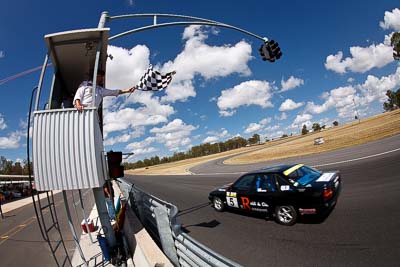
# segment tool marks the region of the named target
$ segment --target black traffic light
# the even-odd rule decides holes
[[[267,41],[262,45],[261,46],[259,50],[263,60],[267,60],[271,62],[273,62],[277,59],[281,59],[279,58],[282,56],[282,52],[281,51],[278,43],[273,40],[269,40],[271,41]]]
[[[121,166],[122,160],[122,152],[118,152],[110,151],[108,152],[107,153],[107,158],[109,173],[110,178],[113,179],[124,177],[124,168],[125,167]]]

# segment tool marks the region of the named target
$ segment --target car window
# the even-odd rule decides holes
[[[274,183],[275,181],[275,180],[272,174],[258,174],[260,175],[256,175],[256,191],[259,192],[274,192],[276,191],[276,187]]]
[[[251,189],[253,185],[254,175],[246,175],[242,177],[237,181],[233,184],[233,188],[236,190],[249,190]]]
[[[278,187],[278,190],[282,192],[285,191],[292,191],[293,189],[292,184],[294,183],[291,181],[289,181],[280,175],[278,174],[274,174],[275,180],[276,178],[276,183]]]
[[[318,178],[321,174],[322,173],[310,167],[306,166],[302,166],[289,174],[287,177],[289,181],[296,185],[297,184],[305,185],[310,182]]]

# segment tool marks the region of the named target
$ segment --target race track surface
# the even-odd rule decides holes
[[[230,166],[223,165],[221,159],[192,168],[192,172],[203,173],[199,175],[173,176],[129,176],[128,179],[147,192],[176,205],[180,210],[178,220],[192,237],[219,253],[245,266],[399,266],[400,244],[400,163],[400,135],[355,147],[284,161]],[[285,227],[264,218],[229,212],[217,213],[208,202],[208,194],[213,188],[236,180],[242,172],[281,163],[302,162],[316,167],[321,170],[340,170],[342,174],[343,187],[337,206],[327,218],[323,221],[312,218],[305,218],[292,227]]]

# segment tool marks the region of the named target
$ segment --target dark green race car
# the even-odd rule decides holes
[[[212,191],[209,195],[210,200],[217,211],[222,211],[227,208],[244,210],[244,211],[264,213],[267,216],[274,216],[277,222],[284,225],[291,225],[295,224],[299,215],[310,214],[322,214],[332,209],[336,204],[341,188],[341,179],[339,171],[327,172],[321,172],[315,169],[302,164],[297,164],[293,165],[281,165],[254,171],[244,174],[235,183],[223,186]]]

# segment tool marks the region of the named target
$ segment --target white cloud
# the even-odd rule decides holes
[[[398,67],[395,73],[390,75],[379,78],[372,75],[368,75],[366,81],[362,84],[359,87],[361,91],[361,99],[358,100],[357,103],[360,102],[360,104],[365,105],[373,101],[377,100],[383,103],[387,98],[386,94],[387,90],[393,90],[397,89],[400,85],[400,67]]]
[[[5,55],[4,51],[0,50],[0,59],[4,58],[5,56]]]
[[[167,122],[167,116],[173,113],[172,106],[168,115],[161,114],[157,114],[152,110],[147,107],[144,107],[136,109],[130,108],[125,108],[115,112],[107,112],[104,117],[104,130],[106,137],[109,132],[127,130],[134,127],[141,126],[156,125],[163,122]]]
[[[277,131],[271,134],[271,136],[269,136],[270,138],[275,139],[282,137],[282,136],[284,133],[284,132],[280,130],[281,131]]]
[[[135,142],[131,143],[126,146],[127,149],[132,150],[141,149],[150,146],[154,141],[155,143],[156,139],[155,137],[147,137],[146,139],[139,142]]]
[[[207,80],[212,78],[225,77],[234,73],[246,76],[252,74],[247,63],[252,59],[251,52],[251,48],[250,44],[244,41],[240,41],[234,45],[210,46],[204,42],[208,37],[210,27],[194,26],[190,26],[184,29],[183,38],[186,42],[183,51],[172,61],[166,62],[162,67],[162,72],[167,72],[175,70],[176,74],[171,84],[166,90],[166,96],[161,99],[165,101],[173,102],[178,101],[184,101],[189,97],[194,97],[196,94],[193,87],[192,82],[195,76],[199,75]],[[216,33],[211,27],[211,33],[216,34]]]
[[[310,114],[304,113],[306,114],[298,114],[291,125],[290,124],[289,128],[298,129],[304,125],[308,126],[306,127],[311,127],[312,123],[311,124],[311,119],[314,117]]]
[[[269,126],[264,129],[265,131],[270,132],[276,131],[276,130],[280,128],[280,127],[279,123],[278,125]]]
[[[159,150],[149,145],[157,141],[155,137],[147,137],[147,138],[139,142],[135,142],[128,144],[125,148],[128,150],[133,152],[134,153],[134,157],[141,155],[149,154],[157,152]],[[130,158],[129,161],[133,161],[133,158]]]
[[[363,73],[372,69],[373,68],[380,68],[394,61],[392,54],[392,46],[382,43],[377,45],[373,44],[368,47],[360,47],[358,46],[350,47],[350,51],[351,57],[343,58],[343,52],[339,51],[336,55],[329,55],[326,59],[325,65],[326,69],[334,71],[338,73],[343,74],[349,71]]]
[[[356,80],[354,78],[350,77],[347,79],[347,80],[348,83],[352,83]]]
[[[384,17],[384,21],[382,21],[379,23],[380,27],[387,30],[388,29],[393,29],[396,31],[400,31],[400,9],[396,8],[391,11],[393,12],[386,11]]]
[[[176,119],[161,128],[151,128],[150,132],[155,134],[156,142],[163,144],[171,151],[177,151],[184,146],[188,146],[191,142],[190,136],[192,131],[196,129],[194,126],[186,124],[180,119]]]
[[[5,122],[4,117],[0,112],[0,130],[3,130],[7,128],[7,124]]]
[[[287,114],[284,112],[282,112],[280,116],[276,114],[275,117],[274,115],[275,120],[286,120],[287,118]]]
[[[145,148],[140,148],[133,150],[134,156],[144,155],[147,154],[151,154],[159,151],[157,150],[159,149],[157,149],[153,147],[149,147]]]
[[[307,121],[312,119],[313,116],[310,114],[300,114],[298,115],[297,115],[294,121],[295,124],[300,124]]]
[[[25,136],[25,132],[23,131],[14,131],[16,132],[12,132],[8,137],[0,137],[0,149],[13,149],[18,148],[21,146],[20,141],[21,141],[21,137]]]
[[[109,137],[105,139],[104,144],[107,146],[115,145],[115,144],[128,142],[130,140],[134,138],[137,138],[143,135],[145,131],[145,127],[141,126],[137,126],[139,127],[135,127],[133,131],[128,133],[125,133],[121,135],[113,137]]]
[[[161,99],[162,102],[174,102],[178,101],[178,100],[183,102],[187,100],[190,97],[194,97],[196,96],[196,92],[191,80],[183,80],[185,81],[175,82],[171,83],[167,89],[167,95],[163,96]]]
[[[268,117],[261,120],[257,123],[250,123],[245,130],[244,133],[248,134],[251,133],[259,131],[263,129],[266,125],[272,121],[272,118],[270,117]]]
[[[353,100],[355,97],[356,91],[353,86],[347,86],[345,87],[339,87],[330,91],[331,92],[325,92],[322,97],[325,101],[323,104],[319,105],[314,104],[314,102],[308,102],[305,111],[314,114],[319,114],[327,111],[332,108],[335,108],[338,113],[340,117],[344,117],[353,116],[354,104]]]
[[[272,120],[272,118],[270,117],[266,117],[268,118],[265,118],[259,121],[261,122],[258,122],[262,125],[265,125],[271,122]]]
[[[255,132],[260,130],[261,128],[262,130],[262,125],[261,125],[257,123],[250,123],[244,132],[247,134]]]
[[[221,128],[219,132],[211,131],[207,132],[208,136],[201,142],[204,143],[214,143],[223,139],[225,139],[229,137],[230,135],[226,129],[225,128]]]
[[[231,116],[236,111],[235,109],[241,106],[257,105],[263,107],[261,108],[271,107],[273,106],[270,100],[272,96],[271,85],[267,81],[263,81],[251,80],[252,81],[247,81],[235,86],[234,88],[227,89],[222,91],[221,95],[218,99],[217,104],[220,110],[220,116]]]
[[[296,109],[304,105],[304,102],[299,102],[297,103],[295,102],[291,99],[286,99],[281,105],[279,109],[279,111],[288,111]]]
[[[280,92],[282,92],[290,90],[300,86],[304,84],[304,80],[297,78],[293,76],[291,76],[288,80],[284,81],[282,78],[281,83],[282,88]]]
[[[107,60],[107,66],[106,87],[112,89],[119,89],[128,88],[137,83],[141,77],[147,69],[150,63],[149,57],[150,55],[150,50],[144,45],[138,45],[128,50],[124,48],[110,45],[108,47],[108,53],[114,56],[112,60]]]

